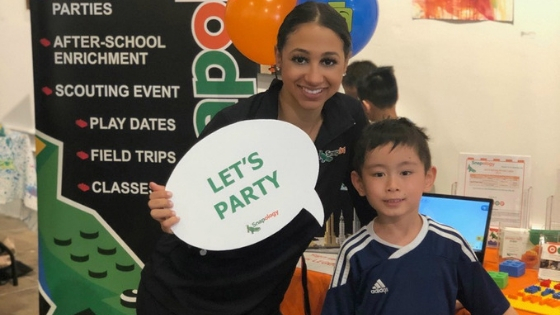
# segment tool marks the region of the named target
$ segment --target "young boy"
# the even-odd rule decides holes
[[[380,120],[397,118],[396,106],[398,99],[398,86],[393,67],[389,66],[385,66],[381,67],[378,67],[358,82],[357,87],[358,96],[362,103],[362,106],[370,122],[380,121]]]
[[[323,315],[377,314],[402,315],[455,314],[456,299],[473,315],[517,314],[498,287],[484,269],[462,236],[454,229],[436,222],[418,213],[419,205],[422,194],[430,190],[436,177],[436,170],[431,164],[431,156],[426,135],[423,130],[405,118],[379,121],[366,127],[356,147],[352,182],[359,194],[366,197],[368,201],[377,211],[377,217],[349,238],[341,248],[330,287],[323,306]]]
[[[344,93],[359,100],[357,89],[358,83],[374,70],[378,67],[372,61],[366,60],[360,60],[358,61],[354,61],[347,66],[345,74],[342,79],[342,84],[344,91]]]

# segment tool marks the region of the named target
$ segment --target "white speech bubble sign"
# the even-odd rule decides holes
[[[324,218],[323,206],[314,188],[318,177],[319,163],[316,147],[307,134],[292,124],[276,120],[249,120],[236,123],[217,130],[194,145],[179,162],[169,178],[166,189],[173,192],[174,211],[182,219],[171,228],[177,236],[187,243],[200,248],[211,250],[229,250],[252,245],[276,233],[286,225],[303,209],[311,213],[322,226]]]

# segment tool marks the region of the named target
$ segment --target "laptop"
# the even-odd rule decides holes
[[[488,198],[428,193],[424,193],[420,203],[419,210],[420,213],[428,216],[436,221],[454,228],[467,240],[478,259],[482,264],[484,257],[492,211],[493,200]]]

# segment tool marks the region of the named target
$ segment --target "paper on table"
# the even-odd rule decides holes
[[[530,164],[531,157],[523,155],[496,155],[469,153],[460,153],[459,157],[458,170],[457,194],[459,195],[489,198],[494,199],[494,204],[491,223],[491,226],[500,226],[523,227],[523,211],[529,211],[524,206],[524,198],[530,186],[531,171]]]

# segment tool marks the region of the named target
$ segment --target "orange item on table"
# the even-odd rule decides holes
[[[330,285],[331,275],[310,270],[307,270],[307,286],[309,295],[311,314],[321,314],[323,303],[328,289]],[[284,297],[284,299],[281,305],[281,313],[284,315],[300,315],[305,314],[304,309],[304,300],[302,282],[302,273],[300,268],[296,268],[289,287]]]

